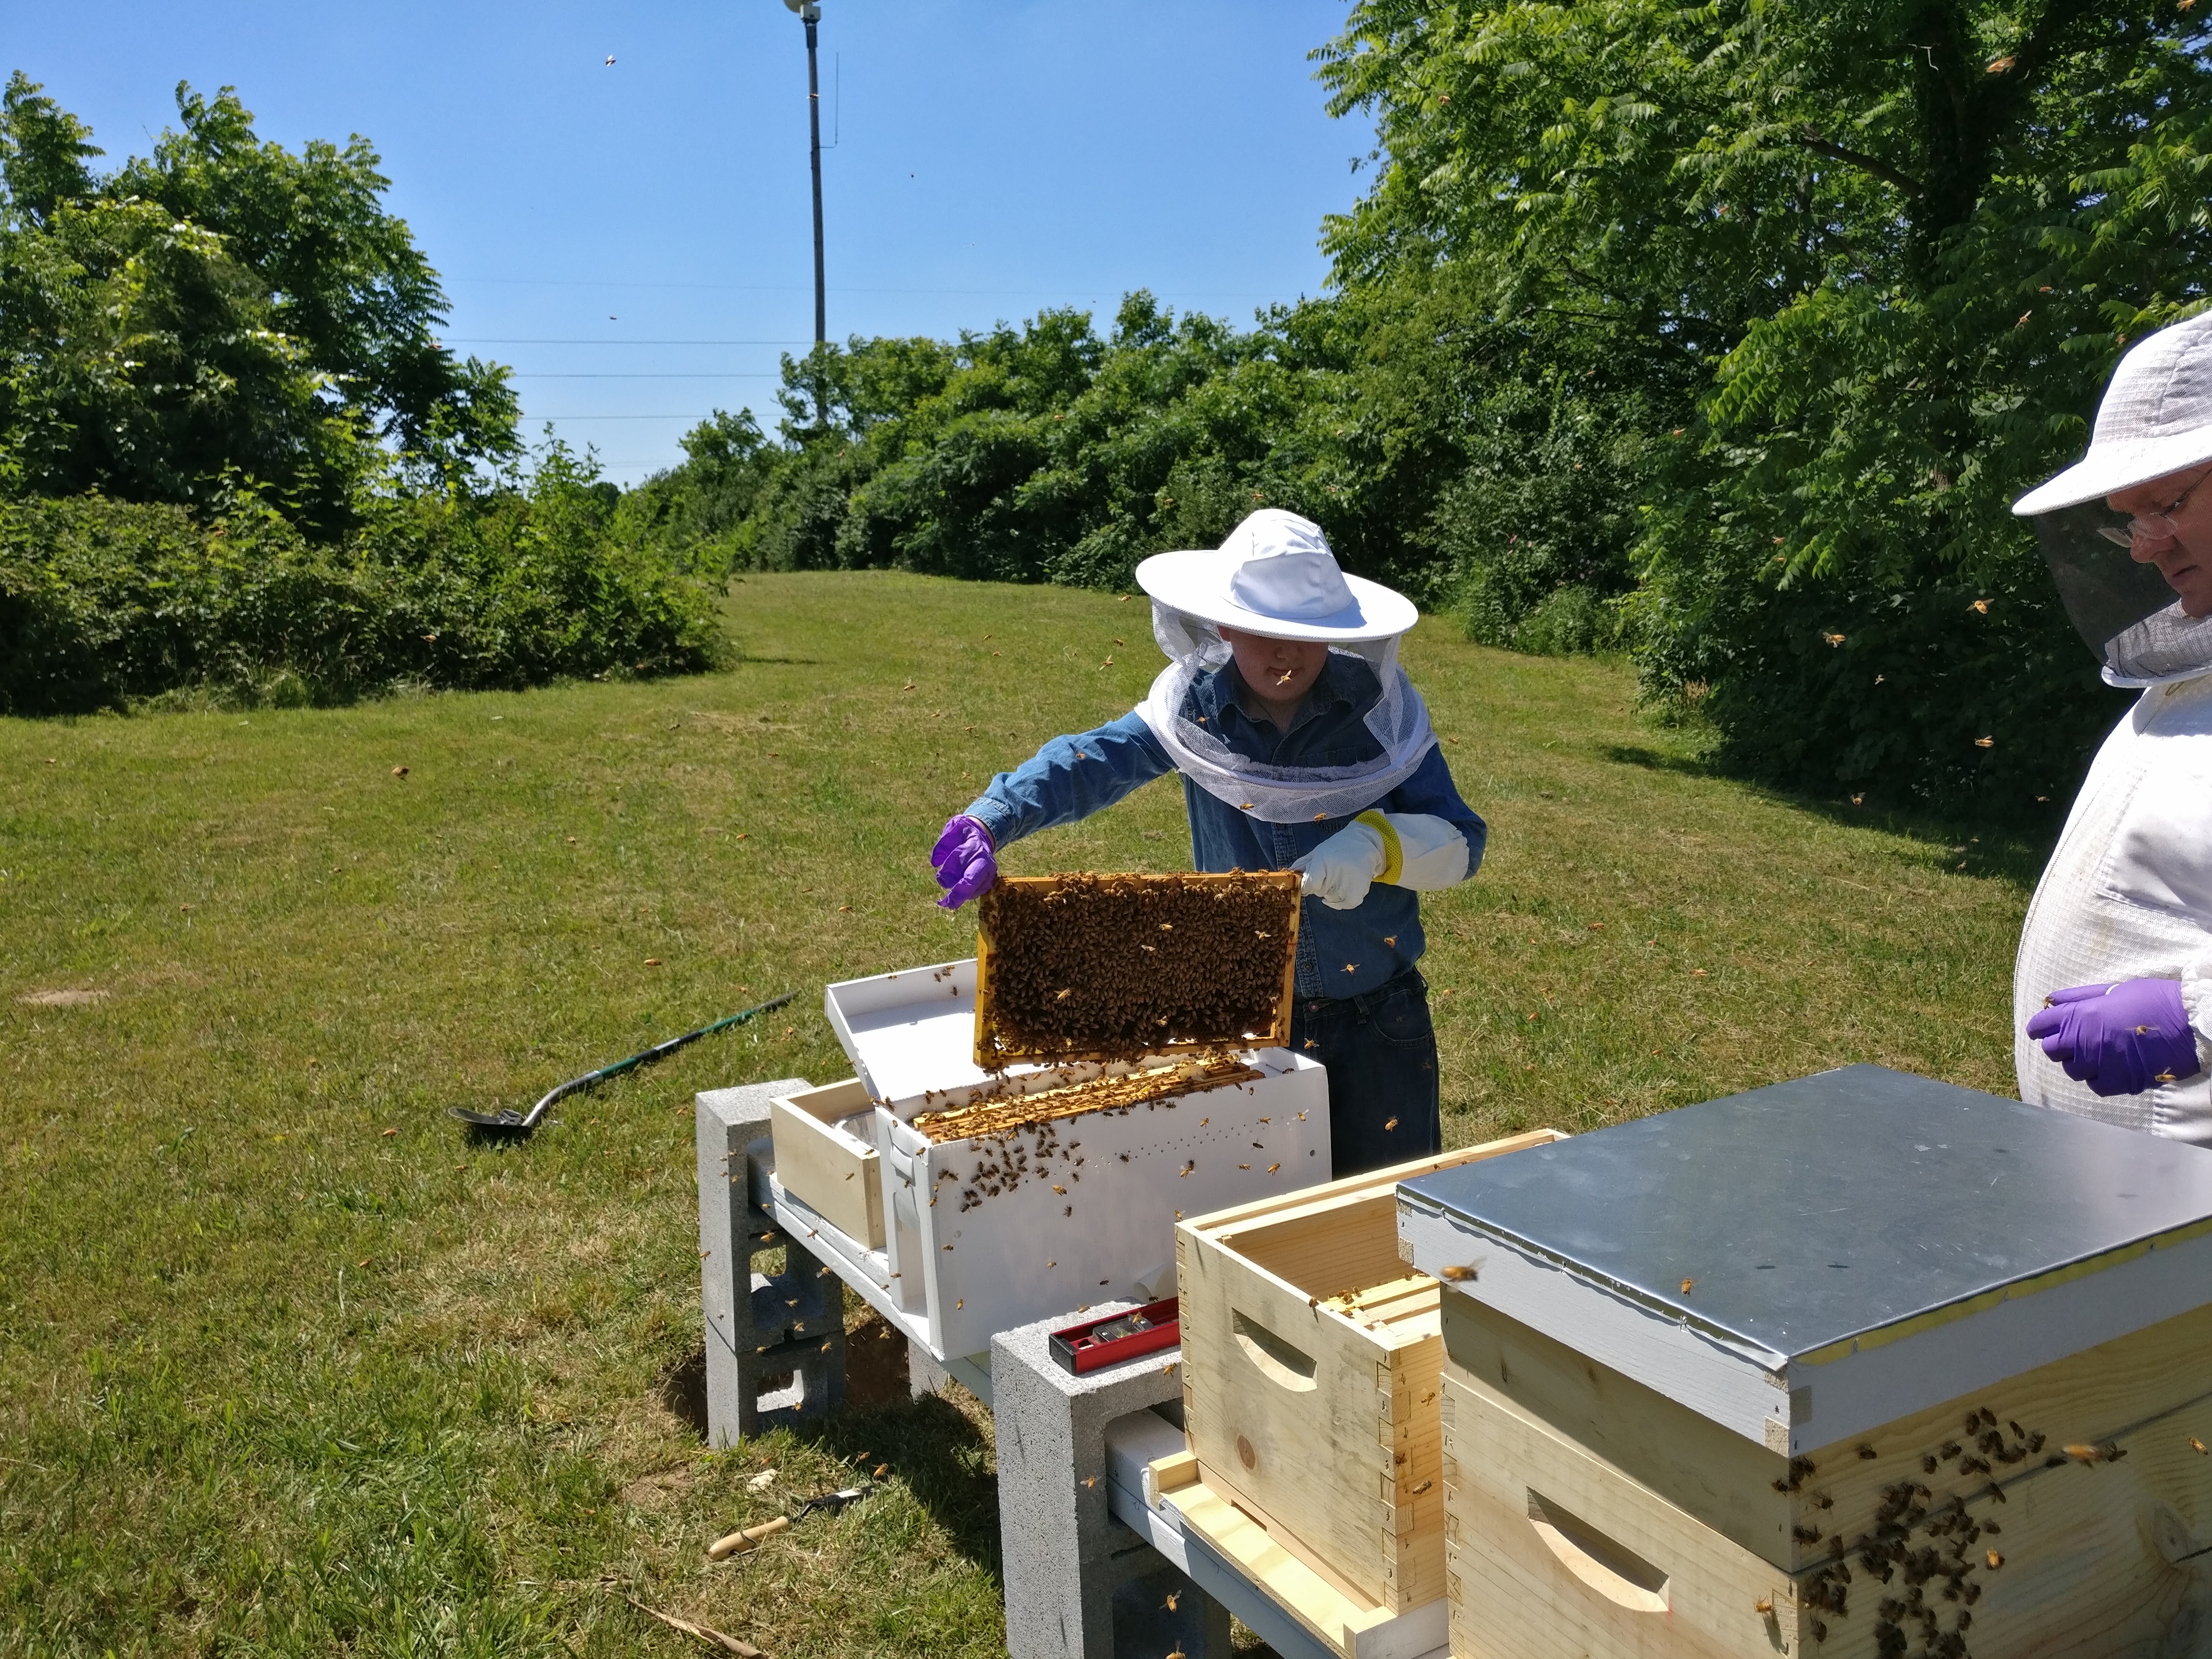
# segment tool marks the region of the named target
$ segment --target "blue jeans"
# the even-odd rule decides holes
[[[1294,1005],[1290,1048],[1325,1066],[1328,1074],[1334,1176],[1339,1178],[1441,1152],[1440,1097],[1437,1053],[1423,976],[1410,968],[1373,990],[1347,998],[1298,1000]]]

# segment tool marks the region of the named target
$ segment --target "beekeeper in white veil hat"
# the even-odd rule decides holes
[[[996,854],[1012,841],[1096,812],[1156,776],[1182,775],[1196,869],[1299,869],[1306,894],[1295,967],[1292,1045],[1329,1068],[1334,1165],[1339,1176],[1418,1157],[1441,1147],[1436,1047],[1418,960],[1424,948],[1417,892],[1451,886],[1474,872],[1485,845],[1486,826],[1457,793],[1419,696],[1398,663],[1398,641],[1419,619],[1412,602],[1384,586],[1342,572],[1318,525],[1281,509],[1261,509],[1240,523],[1220,548],[1156,554],[1135,574],[1153,603],[1153,634],[1170,660],[1139,708],[1095,731],[1053,739],[949,822],[932,855],[948,908],[966,902],[996,879]]]
[[[2015,503],[2014,513],[2033,518],[2059,589],[2111,684],[2143,690],[2097,755],[2030,905],[2014,974],[2016,1066],[2022,1099],[2176,1139],[2212,1146],[2212,313],[2173,325],[2145,338],[2121,359],[2101,402],[2087,457]]]

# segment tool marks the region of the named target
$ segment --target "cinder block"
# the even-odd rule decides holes
[[[842,1402],[845,1376],[842,1285],[829,1270],[802,1249],[787,1249],[784,1271],[772,1277],[752,1270],[755,1257],[786,1242],[766,1207],[774,1150],[767,1133],[771,1098],[811,1086],[801,1078],[699,1092],[696,1097],[702,1298],[709,1444],[729,1446],[779,1425],[827,1413]]]
[[[1169,1351],[1079,1376],[1063,1370],[1048,1352],[1048,1334],[1079,1317],[1072,1313],[999,1334],[992,1340],[991,1361],[1009,1659],[1114,1659],[1118,1654],[1165,1654],[1179,1647],[1193,1659],[1229,1659],[1229,1615],[1109,1511],[1105,1429],[1118,1416],[1182,1401],[1178,1352]],[[1086,1310],[1092,1316],[1118,1312],[1136,1304],[1109,1302]]]
[[[951,1377],[950,1371],[938,1362],[919,1342],[909,1342],[908,1364],[910,1397],[918,1399],[940,1392]]]

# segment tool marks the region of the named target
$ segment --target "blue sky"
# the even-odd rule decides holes
[[[680,457],[677,437],[712,407],[752,406],[770,424],[777,354],[811,339],[811,278],[803,27],[779,0],[642,4],[398,3],[349,7],[198,0],[192,5],[0,0],[1,71],[20,67],[91,125],[111,161],[143,150],[173,117],[174,84],[235,85],[264,137],[283,143],[364,133],[384,155],[391,198],[447,281],[454,347],[514,364],[532,437],[545,417],[626,483]],[[1067,304],[1092,309],[1103,328],[1124,290],[1146,285],[1170,304],[1248,321],[1255,307],[1321,290],[1327,270],[1316,244],[1322,215],[1347,207],[1365,179],[1349,166],[1372,144],[1365,123],[1328,119],[1306,54],[1341,27],[1344,0],[823,0],[823,65],[830,334],[952,333]]]

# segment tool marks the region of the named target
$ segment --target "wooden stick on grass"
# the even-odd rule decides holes
[[[625,1594],[623,1599],[633,1607],[678,1631],[712,1645],[718,1646],[742,1659],[768,1659],[762,1650],[726,1633],[653,1607]]]

